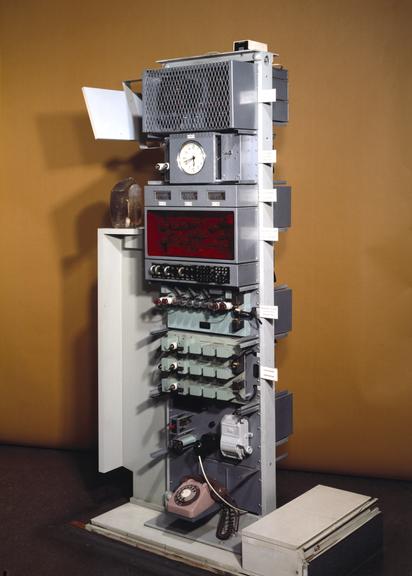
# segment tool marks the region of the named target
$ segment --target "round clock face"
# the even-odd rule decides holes
[[[203,167],[206,159],[206,154],[202,146],[198,142],[194,141],[186,141],[182,146],[177,157],[177,162],[180,169],[184,172],[191,175],[197,174]]]

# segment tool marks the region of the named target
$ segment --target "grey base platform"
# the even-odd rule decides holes
[[[162,513],[146,507],[129,502],[110,511],[93,518],[86,528],[91,532],[97,533],[128,544],[186,564],[216,573],[222,573],[238,575],[243,574],[251,574],[242,570],[240,554],[212,546],[203,542],[196,542],[184,536],[167,532],[151,525]]]
[[[161,513],[145,523],[145,526],[163,531],[167,530],[170,533],[195,541],[199,542],[241,555],[241,539],[240,532],[229,539],[225,541],[217,539],[215,533],[219,518],[217,514],[207,521],[199,524],[191,524],[186,521],[172,518],[169,514]],[[259,518],[250,514],[241,516],[240,521],[239,530],[248,526]]]
[[[382,545],[382,515],[376,505],[376,498],[319,485],[258,521],[254,515],[242,516],[239,534],[224,543],[216,538],[217,515],[202,523],[190,523],[137,503],[130,502],[94,518],[87,526],[88,530],[190,565],[200,567],[211,572],[238,575],[273,576],[346,576],[380,549]]]

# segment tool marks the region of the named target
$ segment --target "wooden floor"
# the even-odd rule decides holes
[[[87,532],[81,527],[92,517],[127,501],[131,487],[131,478],[127,471],[121,470],[105,475],[97,474],[97,454],[5,446],[0,448],[0,576],[129,576],[133,575],[144,576],[201,575],[205,572]],[[377,497],[384,514],[384,553],[368,562],[356,572],[356,576],[412,576],[412,483],[408,482],[289,471],[280,471],[278,475],[278,504],[284,504],[319,483]]]

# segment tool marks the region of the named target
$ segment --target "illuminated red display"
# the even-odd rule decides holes
[[[210,259],[211,260],[234,260],[234,213],[230,211],[208,211],[148,210],[146,223],[147,229],[148,256]]]

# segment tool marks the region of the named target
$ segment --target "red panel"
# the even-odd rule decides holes
[[[207,259],[212,260],[234,260],[234,213],[230,211],[208,211],[148,210],[146,223],[147,229],[148,255],[152,256]]]

